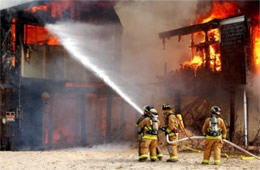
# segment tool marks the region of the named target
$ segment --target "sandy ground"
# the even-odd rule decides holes
[[[260,160],[253,159],[251,160],[242,160],[238,157],[234,158],[221,158],[222,163],[219,165],[213,165],[212,159],[210,165],[201,165],[200,163],[202,159],[202,153],[190,152],[179,152],[179,161],[176,163],[169,163],[165,161],[168,158],[167,151],[163,149],[164,157],[162,161],[152,162],[149,161],[141,163],[137,161],[137,149],[132,148],[127,145],[103,145],[90,148],[79,148],[67,149],[52,151],[28,151],[10,152],[4,151],[0,152],[0,170],[77,170],[100,169],[143,169],[141,170],[150,169],[158,169],[162,170],[167,169],[173,169],[186,170],[201,169],[228,170],[232,169],[237,170],[239,169],[244,170],[250,169],[255,170],[260,169]]]

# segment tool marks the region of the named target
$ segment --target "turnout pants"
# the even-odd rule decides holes
[[[204,150],[204,154],[203,163],[208,163],[211,155],[211,151],[214,150],[214,163],[216,164],[220,163],[221,149],[223,145],[222,143],[222,139],[206,139],[205,142]]]
[[[140,154],[139,159],[147,159],[148,157],[148,152],[150,152],[150,159],[152,160],[156,160],[157,158],[156,147],[157,149],[157,140],[147,139],[142,139],[141,143],[140,144]]]
[[[157,158],[162,158],[163,156],[161,152],[161,151],[157,145],[156,150],[156,154]],[[141,156],[141,145],[142,141],[138,141],[138,156]]]
[[[178,160],[177,149],[177,143],[173,144],[168,144],[167,148],[168,146],[168,151],[170,155],[170,159],[173,160]],[[171,141],[178,140],[178,136],[176,135],[174,136],[169,136],[169,140]]]

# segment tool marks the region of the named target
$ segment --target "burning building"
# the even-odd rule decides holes
[[[98,25],[103,25],[114,24],[118,26],[112,30],[108,30],[96,38],[101,40],[105,38],[112,42],[111,45],[112,52],[109,57],[113,60],[120,60],[120,50],[112,50],[115,49],[120,49],[122,27],[119,19],[114,9],[114,1],[36,1],[24,4],[6,9],[0,10],[0,29],[1,33],[0,42],[1,46],[0,53],[1,60],[0,69],[1,85],[0,104],[1,108],[0,117],[1,121],[0,126],[0,146],[1,150],[31,149],[49,149],[63,147],[82,146],[127,139],[130,139],[134,136],[128,136],[122,133],[116,134],[117,130],[126,128],[124,110],[127,107],[130,112],[137,113],[130,109],[128,105],[105,84],[91,72],[69,57],[68,53],[60,44],[58,38],[51,34],[44,26],[50,23],[54,23],[61,21],[83,22]],[[114,69],[120,69],[116,65]],[[111,123],[113,118],[115,123]],[[119,48],[112,48],[115,46]]]
[[[164,88],[168,93],[169,100],[176,104],[177,112],[182,112],[187,125],[201,129],[201,123],[208,114],[211,106],[218,105],[223,109],[223,116],[227,122],[229,130],[229,138],[246,145],[259,145],[259,121],[260,123],[259,114],[260,110],[259,105],[259,82],[254,82],[255,78],[259,81],[259,39],[260,35],[259,18],[260,16],[258,7],[256,12],[249,11],[249,9],[239,6],[239,2],[233,1],[228,2],[224,1],[211,1],[211,9],[207,15],[202,16],[198,15],[196,22],[193,25],[159,33],[159,36],[162,40],[164,46],[166,40],[177,35],[179,41],[181,41],[181,37],[187,35],[191,35],[190,47],[191,51],[191,61],[184,62],[176,72],[172,72],[164,76],[161,80]],[[253,92],[250,87],[253,81],[256,87]],[[255,3],[259,6],[259,2]]]

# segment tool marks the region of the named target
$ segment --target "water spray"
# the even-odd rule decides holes
[[[60,29],[62,29],[62,25],[50,25],[52,24],[46,26],[46,27],[49,31],[54,33],[58,37],[60,42],[64,47],[70,54],[74,59],[78,61],[85,67],[91,70],[92,71],[101,79],[108,85],[126,101],[132,106],[133,106],[135,110],[142,114],[142,109],[127,96],[107,75],[104,70],[103,70],[99,67],[91,62],[91,61],[88,59],[92,57],[88,54],[83,54],[75,42],[78,40],[71,38],[70,34],[66,33],[63,33],[65,32]]]

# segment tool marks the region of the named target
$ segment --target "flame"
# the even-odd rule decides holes
[[[13,18],[12,21],[11,30],[11,34],[12,48],[13,52],[17,51],[16,50],[16,18]]]
[[[238,10],[238,5],[236,1],[230,1],[222,0],[224,1],[213,0],[213,2],[212,7],[210,11],[206,17],[203,17],[199,15],[198,14],[196,24],[205,23],[215,19],[224,19],[224,18],[233,16],[237,15],[239,11]]]
[[[34,14],[36,11],[47,11],[47,5],[39,5],[41,6],[32,7],[31,10]]]
[[[211,21],[215,19],[222,19],[233,16],[237,15],[239,13],[238,6],[237,2],[233,1],[222,1],[214,0],[211,9],[207,15],[203,17],[200,15],[198,15],[195,24],[200,24],[205,23]],[[219,45],[220,36],[220,32],[218,28],[214,29],[212,29],[207,32],[209,42],[213,42],[209,46],[209,50],[210,54],[209,59],[209,68],[213,71],[221,71],[221,65]],[[192,61],[190,62],[185,62],[184,65],[193,65],[193,68],[195,68],[195,72],[200,65],[205,64],[206,55],[204,50],[203,52],[205,54],[197,56],[194,56]],[[198,32],[193,34],[193,38],[196,43],[199,39],[199,43],[205,43],[205,33],[201,32]],[[196,63],[196,67],[194,67],[194,62]],[[260,56],[259,58],[259,63],[260,61]],[[196,61],[200,61],[201,62],[196,62]]]
[[[60,19],[64,17],[64,19],[76,20],[80,20],[81,15],[81,11],[82,12],[86,13],[87,10],[90,13],[92,9],[89,7],[93,7],[93,8],[97,7],[105,11],[107,7],[111,8],[111,5],[113,5],[116,3],[114,1],[98,2],[92,1],[91,2],[64,0],[58,0],[60,1],[48,2],[47,2],[42,5],[34,6],[35,7],[26,8],[24,11],[28,13],[33,13],[42,12],[42,15],[48,15],[46,16],[51,17],[55,20],[56,19]],[[34,44],[41,45],[45,44],[50,45],[60,45],[58,38],[50,34],[44,27],[38,26],[29,25],[25,25],[24,28],[24,36],[25,34],[24,43],[27,44]],[[88,14],[87,18],[88,22],[90,22],[94,19],[92,15],[97,15],[93,13],[94,14]]]
[[[234,16],[238,14],[238,6],[237,2],[233,1],[220,1],[214,0],[213,3],[212,7],[207,17],[203,18],[200,16],[197,17],[197,21],[194,23],[198,24],[205,23],[211,21],[215,19],[223,19],[229,17]],[[220,57],[219,44],[217,43],[209,46],[210,54],[210,62],[209,60],[210,65],[211,66],[209,66],[212,71],[221,71],[221,62]],[[208,31],[208,40],[211,41],[215,42],[219,41],[220,37],[220,33],[218,28],[216,29],[212,29]]]
[[[209,42],[210,41],[219,41],[220,37],[220,33],[218,28],[214,29],[212,29],[208,31]]]
[[[213,44],[215,45],[211,45],[209,46],[210,52],[210,67],[212,71],[221,71],[221,65],[220,54],[218,48],[219,50],[219,45],[217,44]]]
[[[184,62],[182,66],[185,66],[183,67],[188,66],[192,66],[190,67],[194,68],[195,72],[199,66],[203,63],[202,58],[199,56],[194,56],[192,60],[190,61],[188,61]]]
[[[58,38],[50,34],[44,27],[31,25],[24,25],[24,43],[27,44],[34,44],[41,45],[45,44],[50,45],[60,45]]]
[[[259,72],[260,74],[260,28],[258,24],[257,26],[253,27],[253,53],[255,61],[257,72]]]
[[[26,8],[25,11],[27,12],[36,13],[38,11],[46,12],[50,11],[52,17],[54,18],[58,18],[62,17],[64,12],[65,12],[69,9],[70,9],[71,15],[71,19],[75,18],[74,17],[75,2],[65,0],[61,2],[50,2],[43,5],[35,6],[31,8]]]

